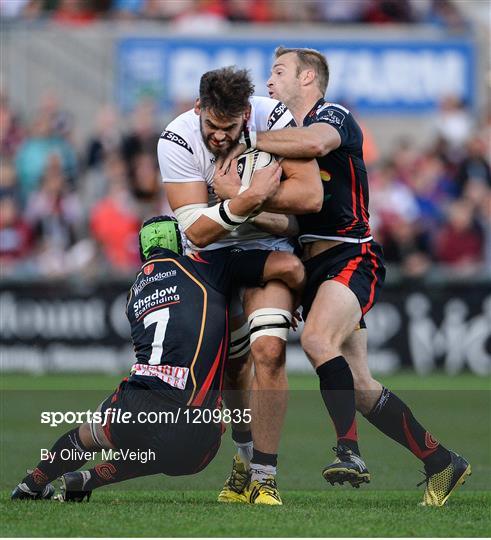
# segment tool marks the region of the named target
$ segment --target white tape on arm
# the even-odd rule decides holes
[[[246,221],[249,216],[238,216],[230,212],[229,207],[230,199],[210,207],[203,203],[187,205],[181,207],[175,210],[176,217],[184,232],[195,223],[201,216],[205,216],[219,224],[224,229],[228,231],[232,231]]]
[[[199,218],[208,207],[207,203],[200,203],[196,204],[192,204],[186,205],[176,209],[174,212],[177,219],[179,223],[184,231],[194,224]]]

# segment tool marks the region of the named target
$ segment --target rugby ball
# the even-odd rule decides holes
[[[237,171],[241,179],[241,184],[247,188],[250,186],[253,176],[255,171],[266,167],[275,161],[275,157],[269,153],[255,149],[251,149],[238,157],[237,166]]]

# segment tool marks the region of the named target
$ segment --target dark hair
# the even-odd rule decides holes
[[[326,92],[329,80],[329,68],[327,60],[325,56],[317,50],[308,48],[288,48],[280,46],[275,49],[275,59],[285,54],[292,53],[296,54],[298,62],[297,71],[297,77],[303,69],[312,68],[316,71],[318,87],[323,96]]]
[[[201,77],[199,90],[200,104],[203,109],[211,110],[217,117],[226,118],[238,116],[242,114],[247,110],[249,103],[249,99],[252,95],[254,91],[254,86],[251,80],[248,70],[242,69],[238,69],[234,66],[231,66],[223,68],[209,71]]]

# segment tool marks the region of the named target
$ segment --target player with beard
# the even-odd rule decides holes
[[[318,211],[322,203],[322,189],[317,164],[313,159],[284,160],[281,165],[284,179],[275,195],[264,204],[263,209],[279,214],[273,222],[280,227],[267,232],[259,227],[263,214],[251,220],[252,213],[239,213],[236,205],[248,192],[243,189],[232,202],[227,198],[220,202],[212,189],[216,160],[226,155],[239,140],[258,130],[275,130],[291,125],[294,119],[283,104],[270,98],[252,96],[254,88],[247,71],[228,67],[205,73],[201,78],[198,99],[194,108],[182,114],[170,123],[162,134],[158,147],[159,164],[170,205],[186,235],[191,250],[206,250],[236,244],[244,249],[293,250],[292,243],[285,236],[270,233],[291,230],[288,218],[283,215]],[[279,505],[281,501],[275,481],[278,447],[287,404],[287,381],[285,369],[285,345],[294,307],[291,293],[283,284],[272,282],[261,288],[247,288],[243,294],[242,306],[238,298],[231,304],[231,349],[227,366],[225,400],[229,408],[251,408],[252,428],[244,423],[232,425],[232,437],[237,448],[232,472],[219,496],[219,501]],[[278,171],[279,165],[275,163],[255,173],[254,181],[259,182]],[[254,370],[251,383],[250,366],[248,361],[249,343]],[[228,173],[231,177],[238,178],[235,162]],[[248,391],[251,386],[253,391],[248,403]]]
[[[130,376],[123,380],[116,391],[107,397],[98,408],[103,421],[93,419],[62,435],[54,444],[49,453],[14,489],[11,496],[13,500],[40,500],[53,498],[54,488],[50,482],[61,475],[62,499],[80,502],[89,498],[93,489],[138,477],[162,473],[173,476],[194,474],[205,468],[217,453],[223,431],[222,421],[226,413],[221,407],[221,392],[229,339],[227,305],[231,291],[238,285],[257,286],[270,280],[278,280],[299,293],[304,283],[305,273],[301,261],[292,254],[262,250],[245,251],[232,245],[196,256],[183,254],[180,231],[175,219],[160,215],[145,222],[139,233],[140,253],[143,265],[128,294],[126,313],[130,325],[135,357]],[[244,211],[260,204],[279,187],[279,177],[274,177],[258,186],[253,184],[247,196],[239,204]],[[88,470],[78,471],[100,449],[117,451],[114,456]],[[228,417],[234,416],[242,411],[229,411]],[[137,459],[146,453],[149,459]]]
[[[424,505],[441,506],[470,473],[471,469],[466,460],[441,445],[416,419],[406,404],[372,377],[367,362],[367,332],[363,317],[376,302],[385,274],[381,249],[372,237],[368,220],[368,180],[362,152],[363,134],[349,110],[338,104],[328,102],[324,99],[329,77],[328,62],[320,52],[310,49],[291,49],[280,47],[276,50],[271,76],[267,83],[270,96],[282,100],[293,114],[298,127],[273,132],[263,131],[249,134],[249,147],[293,158],[317,158],[325,191],[321,212],[299,216],[300,239],[308,278],[303,300],[305,325],[302,337],[302,345],[319,377],[321,393],[337,432],[336,460],[323,469],[323,475],[330,484],[348,481],[355,487],[371,478],[360,454],[357,438],[355,407],[375,426],[385,434],[404,446],[424,463],[427,484],[423,501]],[[216,192],[223,197],[231,197],[239,189],[229,176],[220,177],[220,169],[215,182]],[[233,157],[246,149],[246,145],[239,145],[219,164],[224,171]]]

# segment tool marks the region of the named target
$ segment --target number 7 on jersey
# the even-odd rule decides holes
[[[152,324],[156,324],[153,342],[152,343],[152,352],[149,361],[149,365],[160,365],[163,349],[163,344],[169,319],[169,308],[167,307],[153,312],[144,317],[143,321],[146,329]]]

